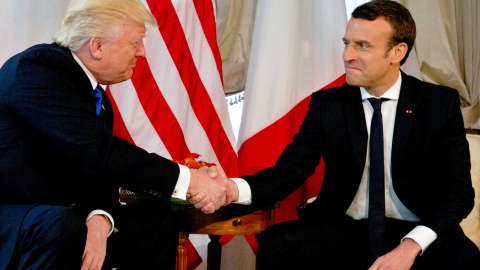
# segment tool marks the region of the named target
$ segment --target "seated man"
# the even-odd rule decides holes
[[[308,112],[298,133],[291,144],[287,146],[273,167],[243,178],[230,183],[235,188],[234,201],[260,206],[280,201],[295,190],[313,173],[321,158],[325,160],[325,173],[323,183],[317,198],[306,210],[306,218],[274,225],[266,229],[258,238],[258,261],[262,269],[466,269],[480,269],[480,251],[464,234],[459,224],[472,210],[474,197],[470,174],[470,159],[457,90],[423,82],[400,71],[414,43],[416,32],[414,20],[406,8],[394,1],[379,0],[366,3],[356,8],[347,26],[343,41],[345,45],[343,55],[347,83],[340,87],[313,93]],[[203,196],[195,196],[190,200],[201,208]]]
[[[103,264],[106,269],[174,269],[179,230],[167,204],[172,196],[185,199],[187,193],[194,195],[200,193],[209,200],[206,212],[210,212],[230,201],[225,192],[226,179],[210,180],[207,169],[190,170],[171,161],[146,151],[112,135],[113,121],[113,109],[101,85],[118,83],[131,78],[137,57],[145,57],[145,48],[142,40],[145,35],[145,24],[156,24],[156,20],[147,8],[137,0],[72,0],[53,43],[36,45],[10,58],[0,70],[0,269],[101,269]],[[150,205],[134,206],[121,206],[118,201],[119,186],[158,199]]]

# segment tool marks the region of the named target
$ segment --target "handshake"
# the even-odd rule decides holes
[[[191,179],[187,194],[190,203],[205,213],[212,213],[219,209],[221,206],[225,206],[229,204],[233,201],[237,201],[239,196],[237,184],[231,179],[227,178],[223,170],[219,167],[215,166],[209,167],[202,167],[198,169],[190,169],[191,175]]]

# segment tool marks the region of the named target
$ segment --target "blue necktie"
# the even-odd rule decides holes
[[[384,158],[384,152],[383,129],[381,109],[382,101],[387,100],[385,99],[368,98],[374,110],[371,122],[370,137],[370,165],[369,188],[369,209],[368,213],[369,219],[369,247],[373,254],[377,257],[384,255],[385,251],[384,235],[385,233],[385,190],[384,183],[385,179]]]
[[[103,88],[102,88],[99,83],[96,88],[94,90],[95,99],[96,103],[96,112],[98,116],[100,116],[102,105],[102,94]]]

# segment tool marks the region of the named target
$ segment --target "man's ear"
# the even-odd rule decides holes
[[[392,48],[392,55],[391,59],[392,63],[400,63],[400,61],[404,58],[406,54],[408,49],[408,45],[405,43],[400,43],[398,44]]]
[[[94,37],[89,40],[89,46],[90,52],[92,57],[98,60],[102,59],[103,55],[103,51],[101,39]]]

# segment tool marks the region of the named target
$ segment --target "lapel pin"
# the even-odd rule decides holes
[[[408,114],[411,114],[413,112],[410,110],[406,110],[407,115]]]

